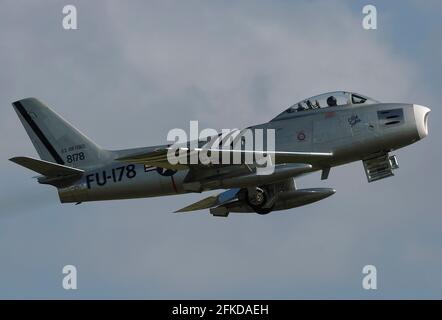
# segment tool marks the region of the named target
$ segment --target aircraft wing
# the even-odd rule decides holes
[[[219,152],[220,157],[226,152],[229,156],[241,154],[242,157],[248,154],[252,154],[255,156],[264,156],[269,155],[274,156],[275,164],[288,163],[310,163],[333,156],[333,152],[303,152],[281,151],[265,151],[243,150],[217,149],[213,149],[196,148],[192,149],[186,148],[180,148],[180,150],[185,151],[177,158],[183,160],[188,159],[193,154],[201,152],[201,151],[206,152],[209,150],[212,152]],[[167,153],[168,155],[169,148],[164,148],[153,151],[130,154],[116,159],[117,160],[132,163],[136,163],[159,167],[176,170],[182,170],[187,169],[192,166],[202,166],[202,164],[180,164],[185,161],[179,161],[178,164],[171,164],[168,160]]]
[[[194,211],[198,210],[207,209],[226,204],[237,200],[237,195],[241,188],[234,188],[221,193],[215,196],[211,196],[194,203],[190,205],[175,211],[177,213]]]
[[[336,190],[329,188],[319,188],[297,189],[293,179],[289,178],[288,179],[266,186],[273,186],[277,191],[269,201],[272,210],[283,210],[297,207],[319,201],[334,194]],[[208,209],[213,216],[226,217],[232,212],[253,212],[254,210],[247,201],[247,193],[244,193],[245,190],[240,188],[233,188],[216,195],[211,196],[174,212],[185,212]]]

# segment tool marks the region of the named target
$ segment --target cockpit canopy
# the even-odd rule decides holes
[[[318,95],[301,101],[293,105],[277,116],[275,119],[285,118],[288,115],[298,112],[309,110],[326,108],[333,107],[367,104],[374,104],[379,102],[375,100],[365,96],[361,94],[349,92],[341,91],[336,91]]]

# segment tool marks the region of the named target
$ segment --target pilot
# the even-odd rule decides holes
[[[318,100],[315,100],[315,107],[317,108],[321,108],[319,103]]]
[[[305,102],[309,110],[310,109],[314,109],[313,105],[310,100],[306,100]]]
[[[337,106],[337,101],[335,97],[333,96],[331,96],[327,98],[327,104],[329,107],[336,106]]]

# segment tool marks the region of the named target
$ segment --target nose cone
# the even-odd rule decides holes
[[[421,139],[425,138],[428,134],[428,117],[431,110],[427,107],[420,105],[414,104],[413,107],[415,117],[416,125],[419,137]]]

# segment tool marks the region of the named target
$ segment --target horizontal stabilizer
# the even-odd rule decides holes
[[[9,160],[24,167],[36,172],[47,177],[59,177],[77,175],[81,175],[85,172],[82,170],[50,162],[29,157],[14,157]]]

